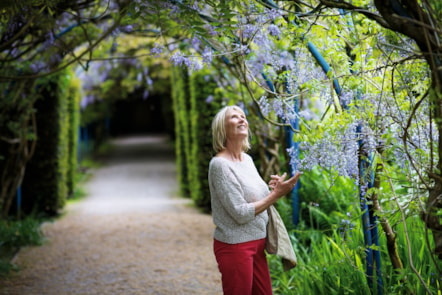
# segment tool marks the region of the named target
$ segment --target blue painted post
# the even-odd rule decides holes
[[[265,73],[261,73],[261,74],[270,90],[270,91],[275,92],[275,90],[274,86],[272,82],[267,76]]]
[[[366,241],[370,242],[366,247],[371,250],[371,257],[372,269],[374,264],[376,267],[376,275],[377,289],[378,295],[383,295],[383,281],[381,269],[381,258],[379,250],[370,248],[372,245],[379,246],[379,238],[377,222],[377,217],[374,213],[373,205],[364,198],[365,208],[364,215],[368,215],[368,223],[366,231],[370,231]],[[364,175],[360,175],[361,178],[364,177],[364,181],[368,184],[367,188],[369,189],[374,187],[374,182],[375,174],[373,168],[372,170],[374,160],[373,154],[370,154],[367,161],[364,160],[365,171],[369,171]],[[373,278],[374,272],[375,271],[371,270],[371,287],[373,284]],[[369,276],[368,272],[366,276]],[[362,141],[359,143],[362,144]],[[361,203],[362,205],[362,198]]]
[[[362,218],[363,222],[364,238],[366,245],[367,277],[368,284],[371,290],[373,290],[374,266],[376,264],[376,269],[377,295],[383,295],[383,281],[381,269],[381,260],[380,251],[376,249],[371,249],[372,245],[379,246],[379,237],[377,223],[377,217],[374,213],[373,206],[367,199],[365,196],[365,192],[361,188],[360,193],[360,199],[361,209],[363,213]],[[368,160],[362,159],[360,165],[360,180],[367,185],[367,190],[374,187],[374,172],[372,168],[373,166],[373,153],[366,159]],[[357,133],[361,133],[361,124],[357,128]],[[360,140],[358,141],[360,148],[364,141]]]
[[[81,133],[80,140],[80,145],[84,155],[87,155],[89,152],[89,140],[88,127],[86,126],[82,127],[80,127],[80,135]]]
[[[368,204],[369,213],[370,219],[370,223],[372,243],[370,244],[374,245],[379,246],[378,220],[374,212],[372,204]],[[378,295],[383,295],[383,281],[381,267],[381,254],[379,250],[373,248],[374,261],[376,265],[376,273],[377,285]],[[370,172],[370,177],[369,188],[372,188],[374,185],[374,173],[373,168]],[[373,158],[371,154],[370,159],[370,167],[373,167]]]
[[[296,151],[296,156],[299,157],[299,143],[293,140],[293,136],[294,138],[294,133],[293,129],[299,130],[299,119],[297,115],[296,118],[289,121],[292,127],[285,127],[286,141],[286,146],[291,148]],[[301,184],[301,179],[299,179],[297,183],[291,192],[292,208],[292,221],[295,226],[299,224],[300,201],[299,196],[299,191]],[[299,111],[299,99],[295,97],[294,106],[293,104],[295,114],[298,115]],[[284,81],[286,92],[289,94],[291,94],[288,83],[287,76],[286,74],[285,79],[285,83]],[[294,176],[297,171],[297,167],[293,166],[291,171],[291,176]]]
[[[292,221],[295,226],[299,223],[299,194],[300,180],[292,190],[290,194],[292,202]],[[287,147],[293,147],[297,151],[299,151],[299,147],[297,143],[293,141],[293,136],[294,134],[293,129],[287,126],[285,127],[286,139],[286,143]],[[267,76],[263,73],[261,74],[270,90],[275,93],[275,89],[273,84]],[[291,120],[290,125],[295,129],[299,129],[299,121],[297,117],[295,120]],[[296,115],[299,111],[299,104],[296,98],[294,105]],[[296,172],[296,167],[289,172],[292,177]],[[290,93],[288,88],[286,82],[286,93]]]
[[[301,183],[301,179],[299,179],[297,183],[291,192],[292,208],[292,221],[295,226],[299,224],[299,213],[300,207],[299,190]],[[294,133],[291,127],[285,127],[286,135],[286,143],[287,147],[291,147],[292,148],[299,153],[299,143],[293,140]],[[292,120],[291,124],[294,129],[299,129],[299,119],[297,118],[294,120]],[[295,112],[298,113],[299,111],[299,104],[298,99],[296,99],[294,105]],[[295,166],[290,170],[291,176],[294,176],[297,170]]]
[[[331,69],[327,62],[319,52],[315,46],[312,42],[308,41],[307,46],[309,50],[314,57],[317,61],[323,70],[325,74],[328,74]],[[339,95],[341,94],[341,88],[337,79],[333,79],[333,84],[335,92]],[[344,106],[342,107],[346,107],[348,106]]]
[[[371,164],[364,159],[360,159],[359,167],[360,187],[359,193],[361,210],[362,212],[362,221],[364,237],[365,244],[366,260],[366,272],[367,282],[370,290],[373,290],[373,268],[374,262],[373,255],[373,251],[371,247],[373,239],[372,235],[370,217],[370,210],[368,202],[366,198],[366,192],[371,184],[371,179],[367,177],[366,172],[369,168]],[[356,133],[359,134],[361,133],[362,126],[359,124],[356,129]],[[360,148],[363,144],[362,139],[357,140]],[[367,189],[362,189],[362,184],[366,184]]]
[[[21,186],[22,185],[18,186],[16,194],[16,198],[17,212],[17,219],[19,220],[21,219],[21,215],[22,199],[22,195]]]

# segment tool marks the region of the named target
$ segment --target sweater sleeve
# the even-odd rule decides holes
[[[244,198],[242,189],[237,177],[226,164],[221,161],[216,161],[209,170],[209,177],[213,187],[216,192],[216,196],[226,212],[230,215],[232,219],[239,224],[244,224],[251,221],[255,218],[255,209],[253,204],[247,202]]]

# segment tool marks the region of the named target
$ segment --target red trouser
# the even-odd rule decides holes
[[[264,250],[265,246],[265,239],[235,244],[229,244],[214,240],[214,251],[216,259],[218,263],[218,267],[222,275],[222,283],[224,295],[272,295],[272,288],[269,270]]]

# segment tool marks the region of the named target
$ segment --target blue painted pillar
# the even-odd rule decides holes
[[[299,112],[299,98],[296,97],[294,101],[293,109],[296,115],[297,115],[295,119],[290,119],[290,124],[292,128],[288,127],[285,127],[286,141],[286,146],[293,149],[296,153],[296,157],[299,158],[299,143],[294,140],[294,133],[293,129],[295,130],[299,130],[299,120],[298,116]],[[299,179],[297,183],[291,192],[292,208],[292,221],[295,226],[299,224],[300,200],[299,195],[299,191],[301,184],[301,179]],[[293,177],[298,170],[295,163],[291,168],[292,168],[290,172]],[[288,83],[287,74],[285,80],[285,88],[287,93],[291,94]]]
[[[366,197],[366,192],[371,186],[372,188],[371,175],[367,175],[368,170],[369,171],[371,163],[364,159],[360,159],[359,168],[359,179],[360,177],[359,192],[360,204],[362,215],[362,220],[364,239],[365,243],[366,263],[366,272],[367,282],[370,290],[373,290],[373,273],[374,261],[373,250],[371,247],[373,239],[372,234],[371,227],[370,212],[369,203]],[[358,125],[356,129],[356,133],[359,134],[361,133],[361,125]],[[358,141],[360,147],[363,145],[363,141],[360,138]],[[365,189],[363,188],[365,185]]]
[[[16,194],[16,198],[17,212],[17,219],[20,220],[21,218],[22,199],[22,193],[21,186],[18,186]]]
[[[299,197],[299,190],[301,183],[301,179],[299,179],[297,183],[293,189],[290,194],[292,202],[292,221],[295,226],[299,223],[300,200]],[[296,152],[297,158],[299,154],[299,143],[294,141],[293,138],[294,134],[293,130],[289,127],[285,127],[286,139],[286,147],[293,148]],[[291,122],[293,129],[299,129],[299,119],[296,119]],[[290,173],[293,177],[297,171],[297,167],[293,165]],[[298,109],[299,103],[297,99],[294,104],[295,112],[298,113]]]
[[[292,221],[295,226],[299,223],[299,210],[300,206],[299,193],[300,181],[299,181],[292,190],[290,194],[292,202]],[[294,133],[292,128],[299,130],[299,119],[297,118],[290,121],[291,127],[285,127],[285,131],[286,145],[288,148],[292,147],[299,153],[299,144],[293,140]],[[261,77],[263,77],[267,85],[272,92],[276,92],[274,86],[272,82],[263,72]],[[299,102],[297,98],[294,104],[294,110],[298,115],[299,109]],[[291,176],[295,175],[297,170],[295,166],[290,172]],[[288,88],[286,82],[286,92],[290,93]]]

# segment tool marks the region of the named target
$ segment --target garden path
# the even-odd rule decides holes
[[[80,201],[68,204],[63,216],[52,222],[45,223],[42,227],[46,240],[42,246],[23,248],[12,261],[21,269],[0,284],[0,294],[17,295],[125,294],[172,294],[221,294],[220,277],[212,250],[212,237],[213,225],[210,215],[202,214],[190,205],[190,201],[176,197],[178,189],[173,151],[165,138],[160,136],[121,138],[113,141],[114,147],[103,167],[94,170],[92,178],[86,184],[87,197]]]

